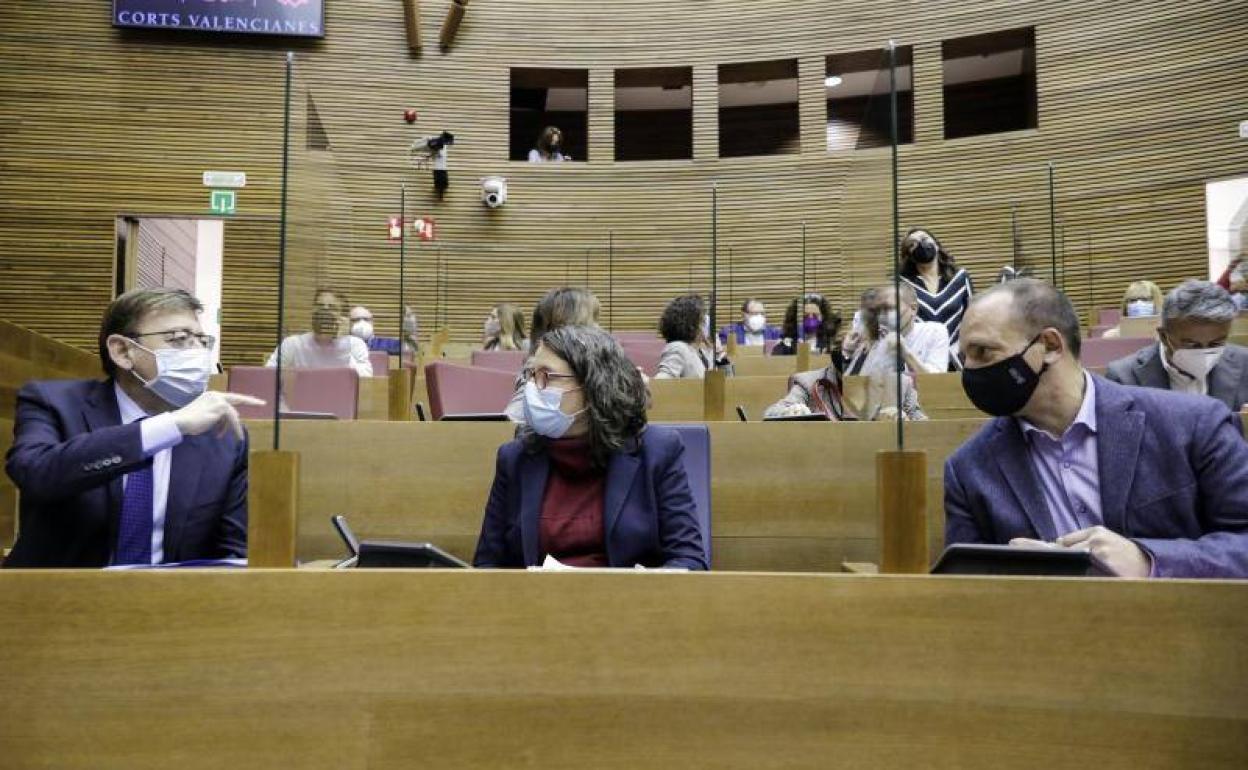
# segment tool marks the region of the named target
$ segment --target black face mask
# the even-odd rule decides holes
[[[1017,354],[987,366],[976,368],[964,368],[962,372],[962,383],[964,391],[975,406],[982,411],[993,416],[1001,417],[1015,414],[1024,408],[1037,388],[1041,375],[1049,368],[1046,362],[1038,373],[1030,367],[1023,356],[1039,339],[1039,333]]]
[[[933,261],[937,256],[937,249],[935,245],[929,242],[919,242],[911,252],[913,259],[920,264],[927,264]]]

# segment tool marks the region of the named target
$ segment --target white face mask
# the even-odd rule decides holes
[[[352,323],[351,332],[352,335],[369,342],[374,337],[374,328],[372,322],[367,320],[358,320]]]
[[[1143,317],[1156,315],[1155,303],[1148,300],[1134,300],[1127,303],[1127,317]]]
[[[766,326],[765,314],[748,314],[745,325],[747,330],[751,332],[758,333],[762,332]]]
[[[136,342],[136,346],[152,354],[157,362],[157,374],[152,380],[144,380],[136,371],[130,370],[147,389],[175,408],[180,408],[190,403],[205,392],[212,372],[212,350],[197,347],[184,349],[172,348],[149,349]]]
[[[527,424],[539,435],[554,439],[562,438],[572,426],[576,418],[583,410],[570,414],[562,412],[561,403],[564,394],[572,391],[562,391],[549,388],[540,390],[534,381],[530,380],[524,385],[524,410]]]
[[[1225,350],[1224,345],[1219,347],[1198,349],[1176,349],[1170,356],[1170,362],[1172,366],[1200,381],[1206,380],[1210,371],[1216,366]]]
[[[498,335],[501,329],[499,321],[495,319],[488,319],[484,322],[483,329],[484,335],[487,337],[494,337]]]

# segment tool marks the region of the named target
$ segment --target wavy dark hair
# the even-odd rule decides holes
[[[598,326],[600,310],[600,302],[592,292],[586,289],[570,287],[560,287],[547,292],[534,308],[530,328],[530,355],[534,354],[545,333],[564,326]]]
[[[678,341],[693,344],[697,342],[701,332],[702,322],[706,312],[705,302],[700,295],[692,294],[677,297],[669,302],[664,310],[659,323],[659,333],[668,342]]]
[[[841,318],[839,314],[833,311],[827,301],[820,293],[810,293],[794,298],[787,307],[782,327],[782,337],[796,341],[799,337],[799,315],[803,312],[805,304],[814,304],[819,307],[822,318],[821,326],[816,336],[818,346],[822,349],[827,350],[837,337],[841,324]]]
[[[917,263],[914,258],[915,243],[910,240],[912,235],[919,232],[923,232],[930,236],[937,245],[937,252],[938,270],[942,283],[952,280],[958,270],[956,260],[943,246],[938,238],[929,229],[922,227],[911,227],[899,241],[900,258],[901,262],[900,270],[902,277],[918,280],[918,270]]]
[[[614,338],[601,328],[585,326],[565,326],[549,332],[542,339],[541,344],[568,364],[581,387],[588,415],[590,456],[595,467],[605,469],[613,453],[634,450],[647,424],[646,410],[649,398],[647,389],[635,364],[630,361]],[[548,440],[535,432],[526,424],[518,429],[517,436],[532,452],[541,449]]]

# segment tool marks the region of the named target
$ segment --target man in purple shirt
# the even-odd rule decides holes
[[[117,298],[104,313],[98,340],[106,380],[32,381],[18,391],[13,444],[7,455],[6,470],[20,491],[20,533],[4,567],[96,567],[244,557],[246,553],[247,441],[235,405],[264,405],[258,398],[206,391],[215,339],[203,333],[197,316],[203,307],[193,296],[179,289],[135,289]]]
[[[1248,447],[1225,405],[1211,398],[1154,389],[1125,387],[1087,373],[1079,362],[1080,336],[1078,319],[1068,298],[1044,281],[1021,279],[998,286],[974,298],[961,326],[964,389],[978,408],[996,417],[949,458],[945,467],[946,543],[1043,544],[1091,551],[1113,574],[1128,577],[1248,577]]]

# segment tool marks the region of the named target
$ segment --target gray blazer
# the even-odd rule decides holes
[[[674,341],[668,343],[662,351],[655,379],[677,379],[684,378],[703,379],[709,366],[709,361],[699,349],[688,343],[680,341]]]
[[[1233,413],[1237,413],[1248,400],[1248,348],[1228,343],[1222,358],[1209,374],[1209,396],[1223,402]],[[1170,390],[1170,380],[1161,360],[1158,343],[1109,364],[1105,378],[1121,384]]]

